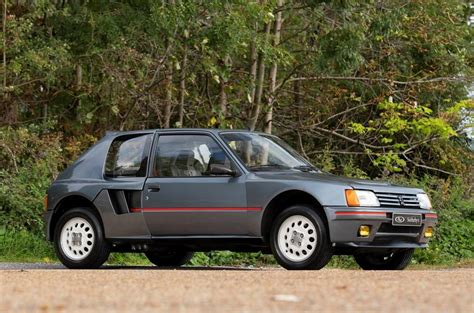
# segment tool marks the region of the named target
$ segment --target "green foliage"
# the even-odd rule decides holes
[[[473,186],[459,178],[445,180],[430,176],[425,176],[421,178],[414,178],[408,179],[402,176],[391,177],[393,182],[406,185],[417,186],[428,192],[432,200],[433,208],[438,214],[439,220],[434,239],[429,243],[429,248],[418,251],[415,255],[415,262],[427,264],[433,264],[454,262],[463,259],[470,259],[474,258],[474,196],[472,188]]]
[[[31,126],[27,128],[23,127],[14,129],[9,127],[0,128],[0,162],[1,166],[0,171],[0,226],[15,230],[28,230],[37,233],[43,230],[42,214],[44,210],[44,199],[47,189],[51,183],[70,160],[75,158],[96,139],[86,135],[65,141],[61,133],[50,133],[46,126]]]
[[[57,262],[57,259],[54,253],[52,246],[43,236],[26,231],[4,231],[0,231],[0,262],[43,262],[47,263],[52,262]]]
[[[0,144],[3,148],[0,152],[0,160],[5,166],[0,169],[0,224],[9,228],[38,231],[43,225],[41,215],[44,209],[43,199],[50,184],[62,167],[63,161],[61,143],[62,137],[55,135],[40,135],[38,129],[30,128],[21,128],[14,130],[10,128],[1,128],[0,133]]]
[[[376,156],[372,161],[373,165],[390,172],[400,172],[407,168],[407,161],[412,163],[416,162],[409,156],[415,148],[422,147],[426,150],[431,150],[429,155],[438,165],[445,155],[443,150],[435,150],[432,146],[434,140],[438,143],[445,142],[458,135],[450,123],[450,115],[456,115],[463,110],[467,109],[470,103],[466,101],[462,101],[441,114],[442,118],[433,116],[433,111],[427,106],[414,104],[396,103],[389,101],[382,101],[377,105],[378,115],[376,119],[371,119],[364,123],[350,122],[349,127],[350,131],[355,134],[364,142],[375,137],[379,143],[378,147],[383,147],[384,153]],[[369,153],[374,153],[372,148]],[[406,138],[411,138],[408,142]],[[372,140],[371,146],[374,145]],[[446,165],[446,163],[440,163]]]
[[[321,48],[322,54],[320,58],[321,62],[318,67],[319,70],[332,73],[349,73],[357,69],[364,61],[363,55],[361,53],[361,49],[365,38],[361,28],[347,27],[346,28],[334,29],[320,38],[321,42]]]

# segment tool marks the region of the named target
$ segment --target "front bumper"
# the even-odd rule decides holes
[[[434,227],[437,222],[437,216],[435,212],[421,209],[383,208],[382,207],[372,208],[325,207],[325,210],[328,220],[331,242],[337,246],[357,248],[423,248],[427,246],[429,239],[424,237],[424,232],[427,227]],[[422,226],[392,226],[392,213],[401,213],[422,214]],[[371,230],[369,237],[362,237],[358,236],[358,230],[361,225],[369,225]]]

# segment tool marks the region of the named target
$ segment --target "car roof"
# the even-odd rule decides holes
[[[248,133],[261,134],[270,135],[260,132],[241,129],[228,129],[206,128],[167,128],[165,129],[146,129],[142,130],[120,131],[107,131],[106,135],[111,135],[115,136],[119,135],[138,134],[160,132],[205,132],[217,134],[228,132],[239,132]]]

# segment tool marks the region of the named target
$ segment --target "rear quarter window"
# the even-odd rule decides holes
[[[152,134],[144,134],[142,135],[130,135],[117,137],[112,143],[108,152],[105,167],[105,177],[145,177],[147,168],[149,153],[153,136]]]

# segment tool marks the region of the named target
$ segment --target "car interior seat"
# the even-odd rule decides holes
[[[196,160],[194,156],[194,152],[191,150],[180,150],[177,154],[171,165],[171,170],[172,176],[176,177],[189,176],[201,176],[201,174],[195,166]]]

